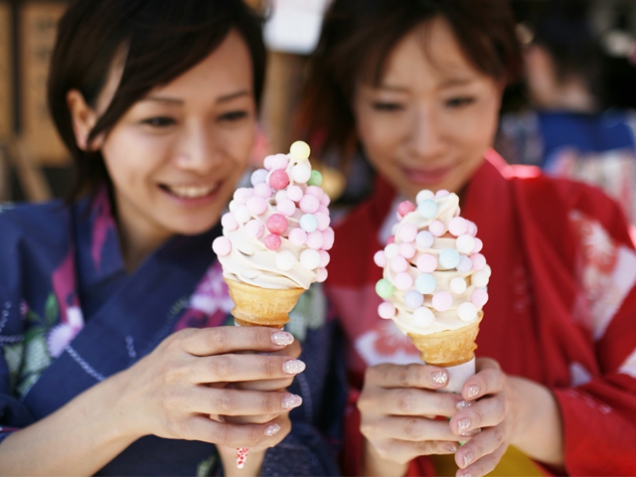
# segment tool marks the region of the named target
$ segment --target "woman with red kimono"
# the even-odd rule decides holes
[[[335,0],[325,15],[321,37],[309,71],[304,117],[311,137],[318,138],[325,156],[350,158],[359,150],[377,173],[372,193],[337,224],[326,290],[348,338],[348,371],[351,388],[345,456],[346,475],[429,475],[434,472],[473,477],[496,471],[499,475],[636,475],[636,255],[621,209],[600,191],[582,184],[544,177],[537,168],[507,165],[492,149],[503,87],[518,74],[519,56],[511,15],[504,0]],[[419,353],[391,321],[379,318],[375,284],[382,276],[372,257],[384,244],[396,219],[397,203],[414,198],[420,189],[445,190],[458,193],[463,216],[476,223],[492,273],[477,349],[477,374],[467,380],[460,395],[436,392],[449,380],[446,370],[420,363]]]
[[[330,327],[319,312],[321,295],[309,291],[301,297],[293,322],[295,333],[259,327],[235,327],[229,313],[232,306],[211,242],[222,232],[218,221],[247,165],[256,132],[257,109],[264,81],[265,57],[260,18],[240,0],[80,0],[72,3],[60,22],[49,82],[49,103],[56,126],[71,153],[77,173],[77,188],[69,202],[0,206],[0,475],[336,475],[335,453],[325,436],[337,437],[341,414],[338,381],[330,372],[333,355]],[[237,469],[237,446],[251,449],[243,469]]]

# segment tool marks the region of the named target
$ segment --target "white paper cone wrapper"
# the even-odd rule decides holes
[[[440,390],[443,392],[450,392],[460,394],[463,385],[467,379],[475,374],[475,359],[474,357],[469,361],[459,365],[446,368],[449,376],[449,381],[446,387]]]

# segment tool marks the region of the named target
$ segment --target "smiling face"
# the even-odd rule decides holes
[[[217,49],[201,62],[168,84],[154,89],[125,113],[101,143],[101,151],[112,182],[123,244],[131,244],[143,248],[153,248],[175,234],[199,234],[212,227],[218,220],[247,164],[255,133],[256,109],[252,88],[253,76],[250,58],[246,44],[238,34],[232,31]],[[108,84],[102,96],[108,96]]]
[[[358,135],[367,156],[378,172],[409,198],[414,198],[421,189],[459,191],[467,182],[483,160],[483,154],[492,143],[496,129],[502,87],[491,77],[479,71],[468,61],[448,23],[440,18],[436,18],[406,35],[393,49],[387,59],[383,78],[378,86],[359,82],[355,92],[353,105]]]

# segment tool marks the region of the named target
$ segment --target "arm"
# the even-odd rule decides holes
[[[169,336],[150,354],[130,368],[107,379],[78,396],[53,414],[21,430],[14,432],[0,444],[0,473],[4,475],[92,475],[140,436],[152,434],[169,439],[200,440],[234,447],[249,446],[258,452],[278,443],[290,430],[288,411],[282,403],[288,393],[253,391],[226,388],[229,381],[252,381],[287,378],[283,364],[291,359],[287,356],[235,354],[248,348],[266,352],[275,352],[285,348],[292,335],[263,328],[220,327],[199,330],[187,329]],[[217,419],[221,415],[275,415],[271,421],[256,424],[231,424]]]

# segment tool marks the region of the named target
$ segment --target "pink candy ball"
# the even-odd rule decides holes
[[[475,238],[474,241],[475,245],[473,251],[473,253],[480,253],[483,248],[483,242],[481,239],[477,238]]]
[[[224,229],[228,230],[229,231],[233,231],[237,229],[239,224],[235,217],[233,213],[229,212],[229,213],[224,214],[221,219],[221,223]]]
[[[323,233],[317,230],[312,232],[307,235],[307,239],[306,243],[309,248],[316,250],[320,249],[322,247],[324,240]]]
[[[458,269],[456,270],[463,273],[471,271],[473,266],[472,262],[468,256],[461,254],[460,255],[460,259],[459,263],[456,268]]]
[[[212,249],[217,255],[222,257],[230,254],[232,249],[232,245],[230,240],[227,237],[221,236],[215,239],[212,244]]]
[[[395,241],[395,237],[396,236],[392,235],[391,236],[390,235],[386,241],[386,245],[393,244]]]
[[[412,202],[408,201],[402,201],[398,206],[398,214],[401,218],[405,216],[409,213],[415,210],[415,206]]]
[[[296,206],[295,206],[294,202],[289,199],[285,198],[277,203],[277,211],[286,216],[289,217],[293,216],[296,210]]]
[[[250,214],[257,216],[262,215],[266,211],[267,207],[267,202],[261,197],[253,196],[248,199],[246,204]]]
[[[396,309],[394,305],[389,302],[384,302],[378,306],[378,314],[381,318],[386,319],[390,319],[394,317],[396,313]]]
[[[441,291],[434,294],[432,300],[432,305],[435,310],[442,312],[448,310],[452,305],[452,298],[449,292]]]
[[[323,249],[328,251],[329,250],[333,247],[335,236],[333,229],[329,227],[321,233],[323,233]]]
[[[274,155],[271,162],[272,168],[272,169],[277,170],[281,170],[286,168],[289,163],[289,158],[284,154],[277,154],[275,155]]]
[[[436,237],[440,237],[445,234],[445,229],[444,225],[441,221],[435,220],[429,224],[429,230],[432,235]]]
[[[314,196],[320,200],[323,195],[323,191],[320,187],[313,185],[312,186],[308,186],[305,192],[306,195],[310,195]]]
[[[414,242],[416,236],[418,232],[417,228],[414,224],[408,223],[404,223],[399,227],[397,235],[403,242]]]
[[[404,257],[400,256],[395,256],[397,257],[392,258],[390,264],[390,266],[391,270],[397,273],[405,272],[408,268],[408,263]]]
[[[274,155],[270,155],[264,158],[263,167],[268,170],[271,170],[272,168],[272,163],[274,159],[275,156]]]
[[[263,223],[257,220],[250,220],[245,224],[244,228],[247,234],[252,237],[258,239],[263,235],[264,231],[264,227]]]
[[[477,227],[475,223],[470,221],[467,221],[467,229],[466,233],[474,237],[476,236],[477,232]]]
[[[412,287],[413,283],[412,277],[408,273],[404,272],[402,273],[397,273],[393,280],[393,283],[396,288],[400,290],[405,291]]]
[[[381,251],[376,252],[374,256],[374,262],[377,266],[382,268],[386,266],[387,262],[387,259],[385,254],[383,250],[379,250]]]
[[[254,195],[254,190],[250,188],[238,188],[234,193],[233,197],[239,205],[245,205],[248,199]]]
[[[272,195],[272,190],[270,186],[266,183],[260,183],[255,186],[254,187],[255,194],[260,197],[265,199],[269,199]]]
[[[301,211],[308,214],[312,214],[318,211],[320,206],[320,202],[318,198],[312,195],[307,194],[302,197],[299,204]]]
[[[317,212],[313,215],[316,217],[318,224],[318,229],[319,231],[323,231],[327,229],[328,226],[329,228],[330,222],[330,216],[321,212]]]
[[[447,196],[451,194],[450,193],[449,191],[444,189],[440,189],[435,193],[435,197],[438,198],[442,198]]]
[[[455,217],[450,220],[448,224],[448,228],[450,233],[457,237],[461,235],[466,234],[467,228],[467,224],[465,219],[461,217]]]
[[[320,199],[321,205],[327,207],[330,205],[330,200],[331,200],[328,194],[324,193]]]
[[[288,222],[284,215],[280,214],[272,214],[267,220],[266,225],[269,232],[273,234],[280,235],[284,234],[288,226]]]
[[[302,198],[303,197],[303,193],[302,189],[298,186],[292,186],[287,190],[287,198],[295,202],[299,202]]]
[[[399,247],[399,252],[401,256],[407,259],[410,259],[414,257],[416,252],[416,249],[413,243],[402,243]]]
[[[438,263],[437,259],[434,255],[428,254],[421,254],[418,258],[416,263],[418,270],[424,273],[430,273],[436,270]]]
[[[275,251],[279,249],[281,245],[281,240],[280,236],[274,234],[270,234],[265,237],[264,242],[265,246],[270,250]]]
[[[327,278],[328,276],[328,272],[326,268],[318,268],[316,272],[316,280],[319,284],[320,283],[324,282]]]
[[[290,231],[288,239],[292,244],[297,246],[301,246],[305,244],[307,239],[307,233],[300,228],[295,228]]]
[[[486,261],[485,257],[481,254],[477,253],[470,256],[473,266],[473,270],[474,270],[478,271],[483,269],[486,265]]]
[[[283,189],[289,185],[289,177],[287,173],[283,170],[274,170],[271,174],[269,178],[269,185],[275,189],[279,190]]]
[[[470,300],[475,306],[480,307],[484,306],[488,300],[488,295],[487,291],[483,288],[477,288],[472,292]]]
[[[330,254],[323,250],[319,250],[320,260],[319,267],[326,268],[330,261]]]

